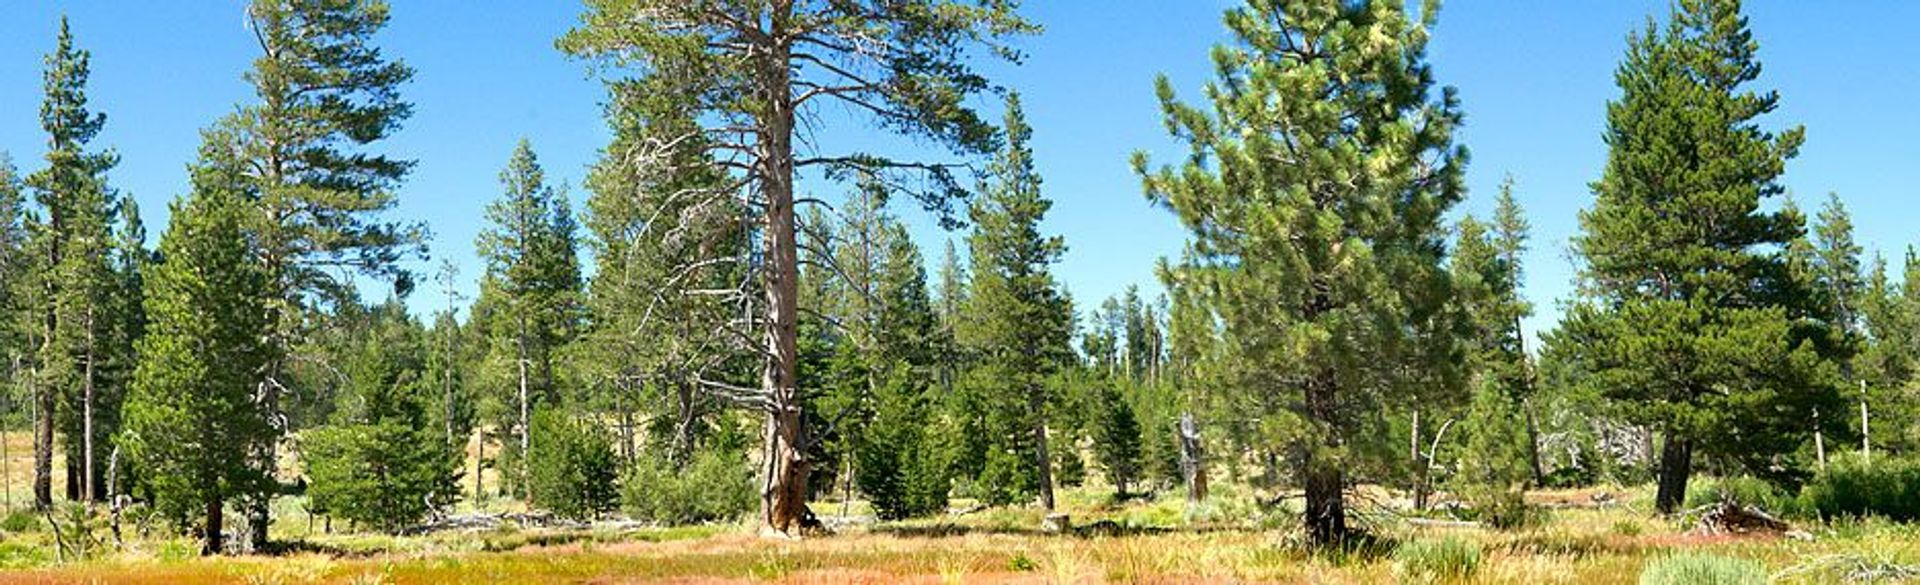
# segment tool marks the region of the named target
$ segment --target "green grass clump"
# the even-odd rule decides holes
[[[17,534],[19,533],[36,532],[43,528],[42,519],[29,510],[23,509],[17,509],[6,514],[0,521],[0,532]]]
[[[1478,543],[1454,537],[1448,537],[1435,540],[1417,540],[1401,544],[1393,554],[1396,573],[1403,582],[1425,582],[1462,581],[1470,578],[1477,572],[1482,560],[1482,549]]]
[[[1769,574],[1761,563],[1748,559],[1700,554],[1681,554],[1652,560],[1642,570],[1639,582],[1643,585],[1738,585],[1763,584],[1769,582]]]

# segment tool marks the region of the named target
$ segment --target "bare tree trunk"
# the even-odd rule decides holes
[[[1526,420],[1526,430],[1528,442],[1528,455],[1533,487],[1543,487],[1545,483],[1545,476],[1540,447],[1540,435],[1535,410],[1530,396],[1522,399],[1522,406]]]
[[[1423,464],[1420,447],[1421,431],[1421,413],[1417,408],[1411,413],[1409,451],[1409,463],[1412,467],[1411,488],[1414,510],[1422,510],[1426,508],[1427,499],[1425,491],[1427,466]]]
[[[531,434],[529,383],[529,359],[527,345],[527,326],[523,308],[518,318],[518,332],[516,340],[516,346],[518,370],[518,392],[520,432],[520,451],[518,477],[522,493],[526,499],[531,499],[532,493],[530,482]]]
[[[82,385],[82,470],[79,477],[83,482],[81,493],[82,499],[87,502],[99,501],[96,486],[97,473],[95,468],[94,417],[96,387],[94,371],[96,355],[94,325],[94,308],[90,304],[87,310],[86,323],[87,335]]]
[[[761,96],[769,107],[763,117],[758,156],[762,175],[761,189],[766,203],[763,277],[768,310],[765,321],[765,365],[762,382],[769,409],[763,451],[767,460],[762,497],[762,528],[792,535],[808,515],[806,499],[809,463],[804,452],[803,413],[797,386],[797,291],[798,263],[794,200],[794,167],[792,139],[795,107],[791,93],[790,47],[776,42],[758,74],[764,77],[767,95]],[[791,2],[781,1],[773,9],[773,29],[784,29]]]
[[[204,545],[202,551],[203,555],[220,555],[223,548],[223,503],[218,495],[208,497],[205,510]]]
[[[1044,509],[1050,511],[1055,509],[1055,498],[1044,407],[1044,397],[1040,388],[1029,388],[1029,406],[1034,417],[1035,452],[1039,484],[1041,503]]]
[[[1189,503],[1201,503],[1208,497],[1208,481],[1204,459],[1203,446],[1196,421],[1190,412],[1183,412],[1179,423],[1180,461],[1182,470],[1187,486],[1187,499]]]
[[[54,431],[53,417],[54,403],[51,389],[38,384],[38,370],[29,379],[32,386],[30,390],[34,397],[34,442],[35,472],[33,489],[35,508],[50,509],[53,503],[52,488],[52,463]]]
[[[1663,514],[1670,514],[1676,511],[1683,503],[1691,471],[1692,447],[1691,442],[1669,428],[1661,453],[1656,502],[1656,509]]]
[[[476,512],[485,501],[485,494],[483,486],[483,467],[486,438],[486,430],[476,423],[475,433],[476,437],[475,454],[473,465],[474,490],[473,495]]]
[[[1820,471],[1825,471],[1827,467],[1827,456],[1824,441],[1824,434],[1820,422],[1820,414],[1817,408],[1812,411],[1813,419],[1814,433],[1817,461]]]

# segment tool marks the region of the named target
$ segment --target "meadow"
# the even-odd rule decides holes
[[[1041,531],[1044,512],[1034,507],[980,508],[958,500],[949,515],[907,522],[872,523],[865,502],[820,501],[813,504],[835,533],[793,540],[758,537],[747,523],[668,528],[604,521],[581,527],[507,527],[403,536],[353,531],[305,518],[300,497],[282,500],[274,538],[289,549],[280,555],[201,558],[194,540],[128,527],[121,547],[105,547],[93,558],[60,560],[44,520],[28,513],[10,514],[0,531],[0,583],[192,583],[285,584],[760,582],[795,583],[1540,583],[1893,582],[1920,575],[1920,536],[1912,526],[1875,519],[1794,523],[1799,534],[1702,534],[1691,517],[1663,518],[1653,513],[1649,486],[1530,492],[1528,500],[1538,511],[1529,526],[1502,531],[1451,519],[1444,506],[1420,515],[1407,512],[1406,502],[1387,490],[1364,490],[1356,518],[1376,540],[1340,551],[1308,552],[1299,539],[1297,498],[1270,507],[1255,503],[1278,495],[1223,485],[1205,505],[1189,506],[1176,493],[1115,503],[1107,486],[1091,484],[1062,492],[1061,508],[1076,528],[1060,533]]]

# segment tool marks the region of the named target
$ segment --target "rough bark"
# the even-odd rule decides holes
[[[809,464],[804,453],[803,412],[797,385],[798,258],[795,219],[793,146],[794,104],[790,92],[789,46],[774,44],[760,71],[768,110],[762,120],[758,159],[762,176],[761,188],[766,201],[763,280],[767,304],[765,322],[763,386],[768,409],[763,452],[767,460],[762,495],[762,529],[794,535],[808,515],[806,499]],[[774,28],[779,29],[786,24],[776,17]]]
[[[223,503],[220,497],[216,495],[212,495],[207,498],[205,513],[205,520],[202,555],[216,555],[221,554],[223,547]]]
[[[1183,412],[1179,424],[1180,462],[1187,489],[1187,499],[1189,503],[1200,503],[1208,497],[1209,486],[1205,468],[1204,453],[1198,426],[1191,412]]]
[[[1044,398],[1038,388],[1029,390],[1030,399],[1029,404],[1035,418],[1033,431],[1035,439],[1035,453],[1038,476],[1040,501],[1044,510],[1055,510],[1055,499],[1051,463],[1044,411]]]
[[[1308,415],[1322,430],[1321,445],[1305,445],[1300,458],[1306,505],[1304,520],[1311,543],[1322,546],[1338,544],[1348,536],[1344,505],[1344,471],[1340,462],[1327,457],[1328,453],[1336,452],[1344,443],[1341,433],[1343,428],[1336,402],[1336,387],[1331,373],[1322,372],[1306,383],[1305,402]]]
[[[1692,457],[1692,445],[1690,440],[1669,429],[1661,451],[1656,498],[1656,509],[1663,514],[1670,514],[1676,511],[1683,503],[1688,482],[1690,478]]]

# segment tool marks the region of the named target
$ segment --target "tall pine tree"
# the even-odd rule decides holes
[[[1280,445],[1305,490],[1307,531],[1314,543],[1334,543],[1349,535],[1344,497],[1353,467],[1385,422],[1377,413],[1392,405],[1438,398],[1421,394],[1451,392],[1447,385],[1427,383],[1451,356],[1422,344],[1446,345],[1444,328],[1428,335],[1449,294],[1440,265],[1444,251],[1441,215],[1459,199],[1465,151],[1452,141],[1462,116],[1452,90],[1437,90],[1424,52],[1436,6],[1429,2],[1417,21],[1400,2],[1292,1],[1254,0],[1227,13],[1224,21],[1237,39],[1213,51],[1218,78],[1205,89],[1211,105],[1198,107],[1179,102],[1165,77],[1156,83],[1170,132],[1192,148],[1182,164],[1153,171],[1144,152],[1134,162],[1150,199],[1170,209],[1193,234],[1188,256],[1174,276],[1223,327],[1228,351],[1252,374],[1235,381],[1234,410],[1261,418],[1259,440]]]
[[[1042,182],[1034,164],[1030,143],[1032,132],[1025,119],[1018,94],[1008,97],[1005,124],[1007,144],[988,168],[984,196],[975,203],[970,216],[976,228],[970,238],[971,282],[964,318],[956,331],[971,360],[966,383],[984,414],[988,449],[979,481],[986,492],[1002,503],[1037,494],[1043,507],[1052,509],[1055,503],[1048,442],[1049,378],[1071,359],[1072,308],[1050,270],[1066,249],[1061,237],[1043,234],[1040,225],[1052,204],[1041,192]]]
[[[147,281],[148,336],[143,338],[122,439],[135,466],[143,470],[157,509],[170,518],[183,521],[196,517],[207,555],[222,552],[225,508],[267,492],[273,479],[252,460],[262,446],[278,437],[266,411],[259,408],[260,372],[274,360],[274,347],[261,334],[270,327],[266,292],[271,285],[266,272],[254,261],[249,233],[252,207],[243,194],[232,187],[233,177],[203,165],[194,171],[194,194],[174,205],[161,245],[162,261]]]
[[[1793,450],[1811,429],[1807,422],[1816,408],[1832,412],[1833,373],[1795,321],[1809,315],[1808,292],[1791,278],[1778,250],[1800,235],[1803,220],[1791,211],[1766,212],[1761,202],[1783,193],[1777,179],[1804,139],[1798,126],[1777,135],[1761,128],[1756,119],[1776,110],[1778,95],[1747,88],[1760,74],[1757,49],[1738,0],[1681,0],[1664,28],[1652,24],[1629,39],[1627,55],[1615,76],[1623,95],[1608,105],[1606,138],[1610,154],[1591,209],[1583,211],[1575,248],[1582,261],[1583,300],[1570,311],[1561,339],[1591,373],[1589,381],[1633,420],[1661,432],[1656,508],[1671,513],[1682,502],[1697,452],[1732,460],[1761,475],[1779,475],[1773,457]]]
[[[757,395],[747,397],[766,418],[761,522],[766,529],[786,533],[798,530],[805,516],[812,445],[800,381],[800,258],[796,186],[807,173],[821,173],[833,180],[869,175],[906,190],[945,219],[963,192],[951,165],[895,158],[876,153],[838,150],[802,138],[805,119],[828,108],[846,107],[872,120],[876,128],[920,138],[964,156],[992,150],[996,133],[968,104],[991,85],[970,61],[977,51],[1017,61],[1019,54],[1004,45],[1005,38],[1038,30],[1016,14],[1017,2],[998,0],[861,0],[826,2],[770,2],[735,0],[691,4],[677,0],[588,0],[582,23],[559,42],[564,51],[618,67],[628,67],[668,95],[683,99],[698,127],[668,142],[698,137],[703,148],[725,162],[728,190],[741,196],[742,223],[757,223],[756,287],[734,287],[761,297],[750,307],[754,317],[735,333],[742,349],[760,357],[763,367]],[[725,394],[742,394],[738,385],[709,385]]]

